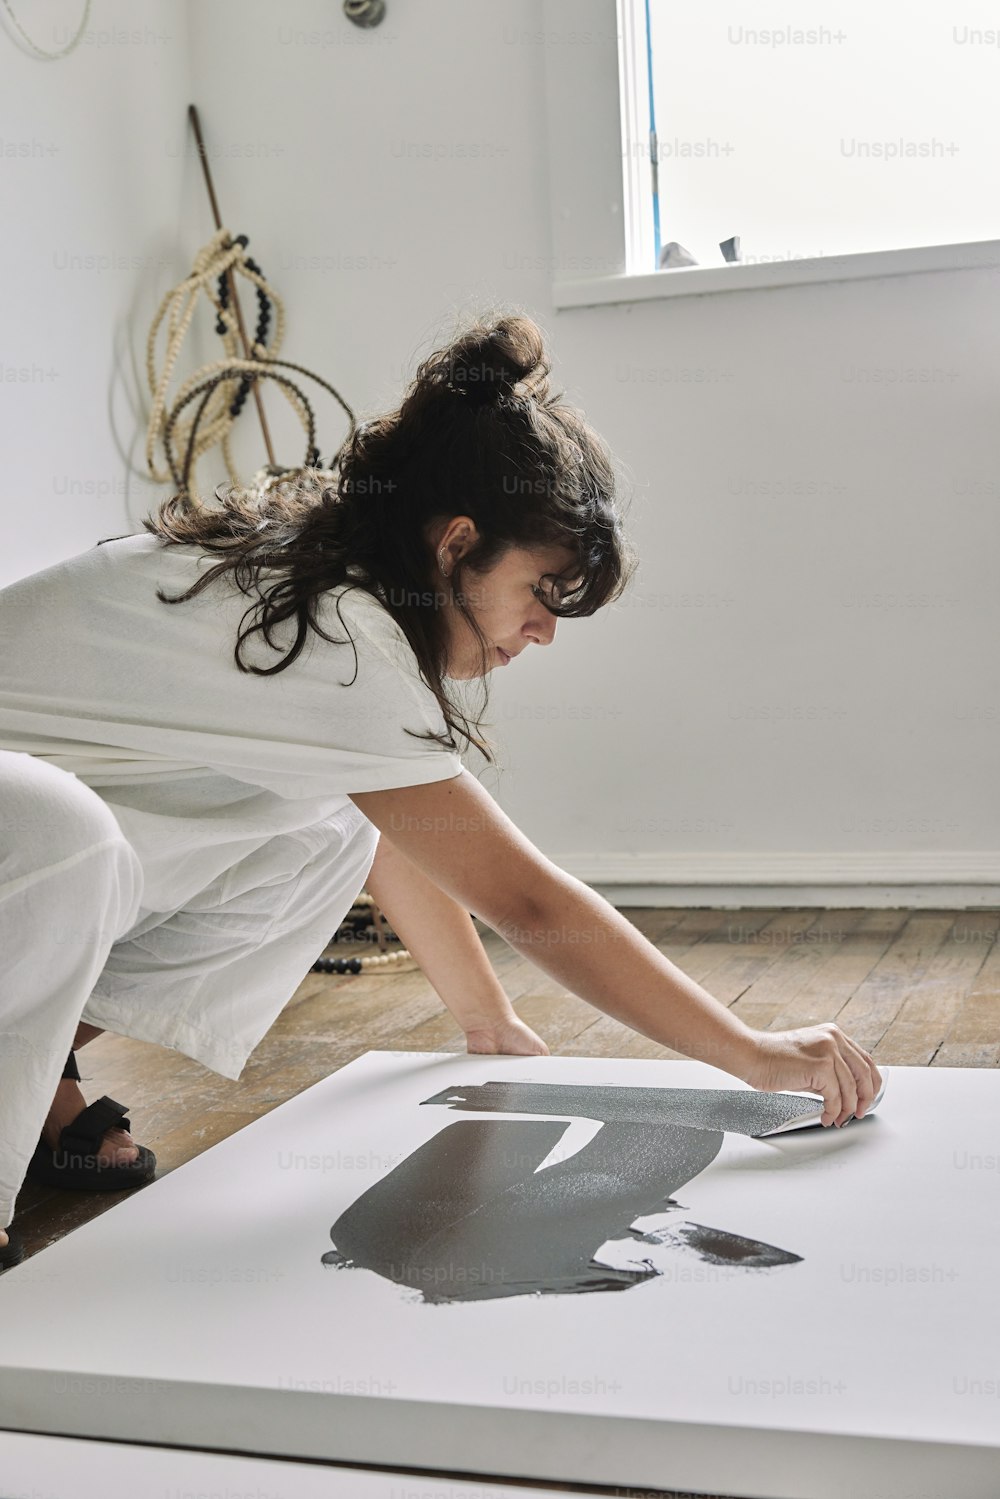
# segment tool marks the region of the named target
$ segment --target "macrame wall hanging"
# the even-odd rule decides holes
[[[244,487],[230,448],[234,429],[252,394],[268,460],[248,486],[262,496],[275,481],[291,482],[306,469],[319,480],[335,484],[337,462],[356,426],[353,411],[331,383],[298,363],[278,358],[285,334],[284,304],[248,250],[248,235],[233,235],[222,223],[196,106],[190,105],[189,112],[217,232],[197,254],[190,275],[164,297],[151,326],[147,342],[147,377],[152,401],[146,441],[146,459],[150,476],[201,503],[195,483],[197,460],[218,446],[232,484]],[[363,890],[319,959],[312,966],[312,972],[343,973],[417,968],[416,963],[392,931],[372,897]],[[276,461],[259,387],[264,380],[273,381],[301,420],[305,434],[305,455],[300,465],[284,466]],[[347,416],[348,433],[324,466],[318,442],[315,413],[309,398],[287,371],[309,378],[332,395]],[[214,317],[214,331],[222,342],[222,356],[196,370],[170,392],[184,346],[202,298]],[[257,320],[252,341],[248,337],[239,298],[239,277],[252,288],[257,300]],[[162,327],[165,335],[165,351],[159,368],[155,351]],[[346,956],[344,948],[369,944],[367,954]]]
[[[355,428],[354,413],[337,390],[324,378],[298,363],[278,358],[285,334],[285,305],[248,251],[248,235],[231,233],[222,223],[196,107],[191,104],[189,112],[216,228],[214,236],[197,253],[190,275],[164,297],[148,333],[146,366],[151,405],[146,441],[146,462],[151,477],[197,499],[196,468],[199,458],[218,446],[232,484],[243,485],[230,448],[233,431],[252,391],[268,461],[249,486],[263,492],[278,478],[292,479],[306,467],[332,482],[339,456]],[[261,381],[272,381],[290,403],[303,425],[306,443],[304,457],[298,465],[277,464],[260,392]],[[348,433],[325,466],[318,443],[315,411],[302,387],[287,371],[307,378],[332,395],[348,419]],[[222,343],[222,356],[200,367],[170,393],[180,357],[200,304],[210,309],[215,331]],[[248,336],[239,299],[238,278],[243,278],[256,295],[258,314],[252,341]],[[163,328],[165,349],[159,368],[156,348]]]

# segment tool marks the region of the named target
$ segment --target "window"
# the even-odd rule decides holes
[[[943,0],[920,6],[865,0],[838,0],[834,7],[807,0],[749,7],[737,0],[622,0],[647,48],[650,99],[656,130],[660,240],[679,242],[702,265],[725,265],[719,243],[739,235],[742,262],[752,264],[997,238],[1000,216],[996,193],[996,160],[1000,137],[997,106],[998,32],[967,24],[974,6],[953,12]],[[647,233],[638,269],[658,269],[659,248]]]
[[[990,19],[981,0],[953,13],[939,0],[923,7],[844,0],[825,10],[812,0],[785,0],[784,7],[742,6],[731,0],[543,0],[553,248],[553,299],[557,307],[923,271],[1000,266],[1000,205],[993,191],[1000,134],[996,79],[1000,64],[1000,13]],[[661,250],[674,241],[694,264],[660,269]]]

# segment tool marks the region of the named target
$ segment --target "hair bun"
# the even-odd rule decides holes
[[[417,376],[442,384],[452,398],[457,395],[475,407],[501,405],[520,396],[546,397],[549,368],[541,331],[531,319],[521,314],[473,325],[449,346],[426,361]]]

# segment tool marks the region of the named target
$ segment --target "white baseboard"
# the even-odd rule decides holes
[[[933,909],[944,910],[1000,909],[1000,887],[938,886],[905,886],[757,887],[606,885],[584,881],[616,907],[695,908],[734,910],[765,907],[774,908]]]
[[[973,909],[1000,907],[1000,853],[991,851],[808,852],[736,853],[577,853],[547,856],[560,867],[596,890],[616,906],[741,908],[767,906]]]

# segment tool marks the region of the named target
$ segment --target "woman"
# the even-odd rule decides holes
[[[551,644],[558,618],[589,615],[620,594],[635,567],[615,506],[614,474],[606,446],[549,386],[543,338],[526,316],[477,323],[422,363],[399,409],[358,428],[343,452],[335,491],[304,481],[258,498],[233,488],[212,508],[175,495],[144,521],[146,535],[116,538],[0,592],[0,797],[5,813],[0,869],[0,938],[7,965],[0,1015],[0,1225],[8,1225],[23,1179],[105,1190],[149,1180],[154,1157],[132,1141],[124,1107],[107,1098],[86,1106],[72,1050],[106,1028],[177,1049],[233,1080],[363,887],[367,887],[463,1029],[471,1052],[545,1054],[545,1043],[518,1018],[492,970],[469,915],[471,911],[565,986],[653,1039],[717,1066],[761,1089],[808,1089],[823,1094],[825,1125],[863,1115],[881,1080],[871,1058],[831,1023],[782,1033],[755,1033],[671,963],[607,902],[551,863],[513,825],[459,759],[460,742],[490,752],[449,682],[481,683],[531,645]],[[13,1264],[23,1251],[7,1227],[0,1232],[0,1261]]]

